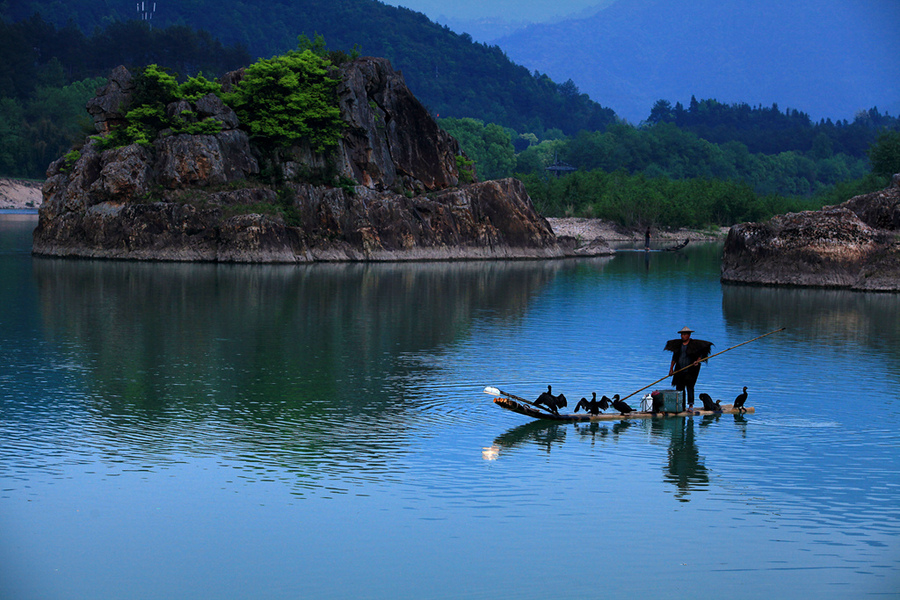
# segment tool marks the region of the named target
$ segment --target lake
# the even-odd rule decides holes
[[[21,600],[89,599],[500,598],[899,598],[900,589],[900,296],[828,290],[722,286],[718,278],[720,245],[689,246],[684,252],[624,252],[608,257],[575,260],[396,264],[237,265],[110,262],[31,257],[30,242],[35,216],[1,215],[0,237],[0,597]],[[489,385],[533,399],[550,384],[574,405],[582,396],[632,393],[667,374],[670,357],[662,348],[685,324],[721,351],[781,327],[787,329],[714,357],[702,370],[697,388],[728,404],[747,385],[753,414],[569,424],[537,422],[496,407],[482,389]]]

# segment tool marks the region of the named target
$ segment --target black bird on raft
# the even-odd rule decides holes
[[[721,407],[719,399],[713,402],[712,397],[705,393],[700,393],[699,398],[703,404],[703,410],[717,412],[721,412]]]
[[[605,395],[604,394],[599,402],[599,406],[602,412],[603,411],[604,411],[610,407],[612,402],[610,398],[609,398]]]
[[[623,416],[628,413],[633,412],[633,408],[631,408],[628,404],[621,400],[619,394],[615,394],[612,401],[612,407],[616,410],[620,412]]]
[[[567,402],[565,397],[562,393],[555,397],[552,393],[552,386],[548,384],[548,390],[540,395],[533,404],[537,406],[542,405],[546,406],[553,414],[557,415],[559,414],[558,409],[567,406]]]
[[[747,387],[744,385],[742,393],[737,396],[734,401],[733,408],[738,409],[741,413],[746,412],[744,405],[747,399]]]
[[[578,413],[580,409],[584,409],[586,413],[593,414],[599,414],[599,407],[596,401],[596,396],[594,395],[593,399],[589,401],[584,397],[578,402],[574,410],[575,413]]]
[[[580,408],[584,408],[585,412],[594,415],[598,415],[603,410],[608,407],[608,402],[606,407],[601,407],[601,401],[598,401],[596,397],[596,392],[592,392],[592,398],[590,401],[583,397],[578,403],[574,411],[576,414]]]

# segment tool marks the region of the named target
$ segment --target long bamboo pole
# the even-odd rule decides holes
[[[787,328],[783,327],[733,346],[722,351],[699,360],[697,362],[701,363],[734,349],[772,334],[785,330]],[[623,400],[632,396],[679,372],[686,370],[694,366],[693,362],[691,365],[677,370],[635,391],[628,395],[620,399]]]

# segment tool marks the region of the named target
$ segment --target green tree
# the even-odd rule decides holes
[[[0,98],[0,174],[11,176],[30,176],[34,174],[28,172],[27,158],[28,150],[24,136],[24,110],[20,101],[13,98]]]
[[[876,141],[869,149],[867,153],[872,167],[872,171],[875,175],[889,177],[896,173],[900,173],[900,131],[883,131],[878,137]]]
[[[301,51],[291,51],[286,54],[268,59],[261,59],[246,69],[243,78],[235,87],[234,91],[225,96],[225,101],[233,107],[243,125],[249,129],[251,136],[258,141],[278,146],[288,146],[306,139],[315,151],[323,151],[338,144],[344,126],[337,100],[336,91],[338,81],[329,75],[330,61],[308,49]]]
[[[458,141],[465,154],[475,162],[476,170],[482,180],[493,179],[508,177],[513,171],[516,166],[516,156],[513,148],[510,134],[502,127],[496,124],[490,123],[486,125],[477,119],[467,118],[458,119],[447,118],[440,120],[440,125]]]

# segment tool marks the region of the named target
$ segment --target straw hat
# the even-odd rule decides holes
[[[686,326],[685,326],[678,332],[679,334],[688,333],[688,334],[693,333],[693,330],[692,330]]]

